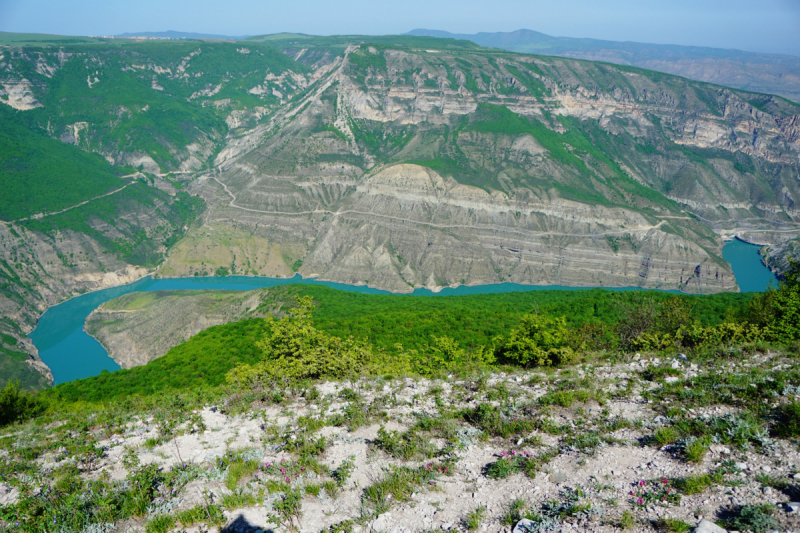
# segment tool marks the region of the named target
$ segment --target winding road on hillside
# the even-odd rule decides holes
[[[224,190],[232,199],[227,205],[232,208],[250,212],[274,215],[295,216],[314,214],[328,214],[336,217],[349,214],[356,214],[365,215],[414,224],[427,226],[438,229],[475,229],[475,226],[465,225],[445,225],[374,213],[354,210],[334,211],[320,209],[314,210],[291,212],[271,211],[259,210],[235,205],[236,197],[225,184],[215,177],[207,176],[222,186]],[[520,231],[503,227],[491,226],[486,229],[507,233],[523,235],[576,237],[583,238],[589,238],[629,234],[633,232],[641,232],[645,233],[658,228],[669,221],[663,219],[655,225],[644,227],[631,228],[623,230],[596,232],[585,234],[553,232]],[[682,217],[662,217],[666,218],[684,218]]]
[[[123,190],[132,183],[126,183],[125,185],[115,190],[91,198],[71,206],[55,212],[38,213],[25,217],[6,222],[7,223],[12,223],[21,222],[29,220],[37,220],[49,216],[57,215],[87,204],[95,200],[115,194]],[[121,176],[122,179],[135,177],[140,175],[140,173],[130,174],[132,175]]]

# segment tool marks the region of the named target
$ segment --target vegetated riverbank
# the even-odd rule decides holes
[[[142,279],[132,284],[82,295],[49,309],[40,319],[37,328],[31,335],[42,359],[54,372],[56,384],[97,374],[104,370],[113,371],[121,368],[109,355],[103,346],[83,331],[85,320],[91,312],[107,301],[135,291],[185,290],[192,289],[247,290],[299,282],[312,285],[322,285],[350,292],[389,295],[388,291],[383,291],[363,285],[355,286],[302,278],[298,276],[291,278],[271,278],[240,276],[227,277]],[[416,290],[413,294],[442,296],[558,289],[568,291],[587,290],[575,287],[552,287],[523,285],[504,283],[492,285],[445,288],[436,294],[423,288]],[[744,261],[745,269],[742,275],[747,276],[757,265]],[[183,335],[192,331],[183,329]],[[636,290],[630,288],[617,290]]]
[[[424,350],[432,344],[432,337],[445,333],[464,346],[476,347],[490,344],[493,338],[513,328],[522,314],[538,311],[551,316],[565,316],[568,327],[578,329],[591,322],[611,327],[619,318],[617,299],[632,297],[631,291],[623,294],[601,289],[574,291],[547,290],[476,295],[427,297],[382,295],[351,293],[315,285],[288,285],[252,291],[164,291],[132,293],[105,303],[87,318],[85,330],[97,339],[123,368],[137,366],[162,356],[171,349],[211,326],[221,325],[208,334],[227,336],[238,326],[221,326],[242,320],[250,320],[257,327],[259,317],[280,316],[297,304],[297,297],[311,296],[316,303],[315,322],[322,330],[343,338],[350,336],[369,343],[393,357],[399,354],[398,343],[405,349]],[[691,305],[696,319],[703,325],[715,325],[724,321],[727,316],[744,313],[753,294],[727,293],[710,296],[690,296],[660,293],[651,293],[659,303],[677,297]]]

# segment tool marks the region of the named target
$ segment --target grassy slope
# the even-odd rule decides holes
[[[375,347],[389,354],[396,353],[395,344],[400,343],[406,349],[426,350],[432,335],[452,337],[466,348],[489,344],[494,336],[506,333],[518,324],[520,315],[537,310],[547,315],[566,316],[571,327],[590,322],[612,323],[616,318],[611,303],[618,293],[603,290],[575,291],[539,291],[447,297],[429,297],[369,295],[337,291],[331,288],[299,285],[273,289],[264,304],[284,302],[288,307],[297,295],[312,295],[318,306],[314,314],[315,325],[322,330],[341,337],[350,336],[368,341]],[[171,389],[224,384],[225,372],[239,363],[253,363],[261,357],[254,343],[266,334],[263,319],[249,320],[209,328],[146,365],[58,385],[51,393],[68,400],[104,400],[136,394],[152,394]],[[728,293],[702,297],[680,296],[694,302],[698,319],[705,324],[718,324],[728,313],[747,303],[752,295]],[[652,293],[658,299],[672,298],[670,294]]]
[[[7,106],[0,104],[0,122],[3,126],[0,130],[0,191],[0,220],[9,221],[48,211],[57,211],[123,186],[125,182],[117,176],[119,172],[100,156],[87,153],[73,146],[59,142],[32,128],[26,115]]]

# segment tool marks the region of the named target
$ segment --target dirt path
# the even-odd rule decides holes
[[[118,189],[86,200],[77,204],[55,212],[45,213],[40,213],[11,221],[12,222],[21,222],[29,220],[37,220],[49,216],[57,215],[76,208],[84,205],[95,200],[115,194],[121,191],[131,184],[128,183]],[[122,176],[126,178],[131,176]]]

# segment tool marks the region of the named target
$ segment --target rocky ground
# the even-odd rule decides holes
[[[184,480],[163,491],[143,517],[116,524],[116,531],[344,531],[404,532],[441,530],[516,531],[687,531],[705,519],[704,528],[743,516],[742,508],[759,509],[761,522],[739,522],[759,531],[800,531],[799,491],[800,451],[797,440],[770,438],[761,422],[752,422],[748,408],[729,401],[702,405],[664,393],[682,385],[690,391],[711,375],[762,376],[746,386],[758,391],[786,375],[768,372],[793,372],[795,362],[769,351],[736,360],[691,363],[677,355],[674,359],[637,357],[627,362],[586,364],[561,370],[499,373],[462,379],[452,375],[436,380],[387,377],[346,382],[324,382],[292,392],[261,391],[256,397],[238,394],[183,417],[184,423],[170,429],[161,415],[130,417],[116,430],[96,426],[85,429],[101,452],[92,457],[73,455],[68,446],[54,443],[34,461],[47,486],[70,462],[78,466],[81,477],[129,483],[136,465],[157,464],[163,472],[175,472]],[[16,448],[54,438],[60,422],[43,427],[30,423],[1,438],[0,462],[11,458]],[[0,483],[0,505],[15,504],[26,480],[5,476]],[[190,520],[180,513],[216,505],[225,510],[214,526],[203,518]],[[676,437],[690,426],[711,428],[703,447]],[[795,383],[766,401],[778,407],[799,393]]]

